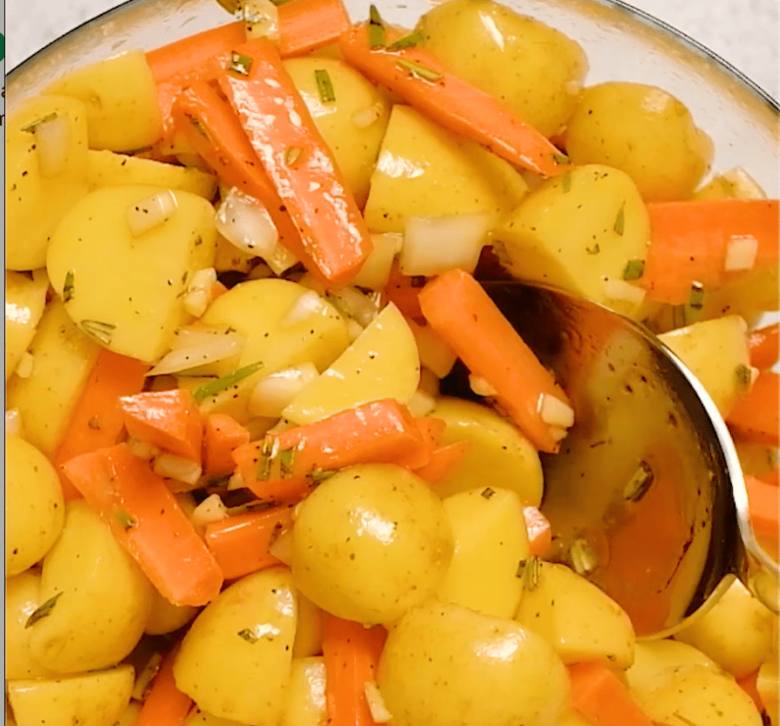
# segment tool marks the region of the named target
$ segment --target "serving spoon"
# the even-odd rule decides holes
[[[557,455],[542,455],[545,487],[542,511],[552,523],[554,560],[566,562],[604,590],[627,611],[639,636],[666,637],[712,605],[737,576],[771,610],[778,612],[779,565],[759,546],[751,526],[746,488],[735,448],[721,415],[700,382],[657,337],[637,323],[602,306],[559,290],[514,282],[482,282],[490,296],[544,365],[552,370],[568,394],[575,412],[575,422]],[[445,388],[464,396],[468,390],[467,370],[459,365],[445,383]]]

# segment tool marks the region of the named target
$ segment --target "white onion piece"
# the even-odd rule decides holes
[[[142,702],[147,694],[147,690],[153,680],[159,671],[162,663],[162,655],[159,653],[153,653],[138,674],[131,694],[131,697]]]
[[[285,565],[291,566],[292,560],[292,543],[293,531],[291,528],[281,532],[274,542],[270,545],[269,553]]]
[[[380,290],[386,287],[390,277],[392,265],[395,257],[401,250],[403,246],[403,236],[395,233],[371,235],[373,249],[353,280],[353,286],[375,290]]]
[[[458,357],[443,339],[428,325],[420,325],[413,320],[407,318],[407,322],[414,336],[418,349],[421,365],[433,372],[440,378],[446,377],[451,371]]]
[[[555,396],[547,394],[542,394],[538,403],[540,415],[543,422],[551,426],[562,429],[566,429],[570,427],[574,424],[575,417],[574,410],[566,403]]]
[[[198,366],[223,360],[240,353],[244,347],[246,340],[236,333],[209,336],[210,340],[185,348],[179,348],[170,352],[163,357],[152,370],[148,371],[147,376],[168,375],[190,369]]]
[[[353,342],[364,332],[364,328],[358,322],[351,318],[347,319],[347,331],[350,341]]]
[[[131,437],[127,440],[126,444],[128,448],[133,455],[146,461],[150,461],[161,452],[154,444]]]
[[[440,378],[433,372],[425,367],[421,367],[420,376],[420,380],[418,385],[418,389],[426,393],[433,398],[440,396]]]
[[[18,408],[13,408],[5,411],[5,436],[12,436],[22,436],[22,425],[21,414]]]
[[[52,118],[40,122],[35,128],[35,142],[38,161],[39,172],[42,178],[53,178],[59,176],[66,169],[71,138],[71,129],[68,117],[56,113]]]
[[[497,395],[497,391],[491,383],[482,377],[471,374],[469,376],[469,384],[472,391],[478,396],[489,397]]]
[[[377,684],[373,681],[368,681],[364,683],[364,693],[373,721],[377,723],[388,723],[393,719],[392,715],[387,708]]]
[[[382,114],[383,109],[382,105],[377,103],[354,113],[351,118],[353,124],[360,129],[368,128],[378,120]]]
[[[408,410],[413,417],[418,418],[427,416],[436,408],[436,402],[435,398],[425,391],[420,388],[411,396],[407,405]]]
[[[217,281],[217,274],[215,268],[207,268],[196,271],[193,275],[188,285],[188,289],[183,302],[185,310],[188,314],[198,318],[202,316],[211,301],[214,287]]]
[[[230,491],[243,488],[245,487],[245,483],[240,473],[236,472],[230,477],[227,486],[227,490]]]
[[[316,292],[312,290],[304,293],[294,301],[290,307],[285,313],[279,324],[283,327],[290,327],[308,319],[313,316],[328,314],[329,308],[325,300]]]
[[[166,190],[146,198],[128,207],[127,214],[131,234],[136,237],[164,223],[170,218],[177,208],[177,201],[172,191]]]
[[[430,217],[411,217],[406,220],[403,249],[401,253],[400,264],[403,274],[410,276],[430,276],[440,274],[454,268],[459,268],[470,273],[475,270],[488,233],[492,225],[493,215],[485,213],[475,213]]]
[[[202,473],[202,469],[199,463],[167,452],[164,452],[155,457],[153,465],[154,472],[163,477],[175,480],[191,487],[195,487],[197,485]],[[186,491],[186,489],[179,489],[179,491]]]
[[[624,280],[615,278],[608,278],[604,280],[602,287],[602,293],[606,299],[617,301],[624,301],[638,305],[642,303],[646,294],[645,290]]]
[[[551,426],[550,429],[550,434],[554,441],[558,442],[564,439],[568,434],[567,429]]]
[[[382,306],[381,297],[378,293],[365,294],[354,287],[347,287],[335,292],[328,292],[328,299],[345,317],[354,319],[363,327],[368,326],[374,319],[380,311]]]
[[[753,235],[744,235],[742,236],[732,236],[729,241],[727,246],[724,267],[725,271],[742,271],[754,269],[758,248],[758,241]]]
[[[278,8],[269,0],[241,0],[241,15],[246,24],[246,38],[267,37],[272,40],[278,40],[280,35]]]
[[[34,357],[29,351],[25,351],[21,357],[14,372],[20,378],[26,379],[32,375],[34,367]]]
[[[204,527],[210,523],[221,521],[229,516],[228,511],[219,495],[215,493],[209,496],[198,505],[191,516],[192,523],[197,527]]]
[[[251,393],[248,408],[253,415],[267,417],[280,418],[283,410],[287,407],[294,397],[319,376],[317,369],[312,363],[308,362],[272,373],[261,379],[255,386]]]

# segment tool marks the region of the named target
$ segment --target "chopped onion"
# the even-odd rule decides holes
[[[248,409],[253,415],[277,418],[281,417],[282,411],[291,402],[294,397],[319,376],[317,369],[312,363],[308,362],[272,373],[264,377],[257,383],[252,391],[248,405]]]
[[[392,715],[387,708],[377,684],[373,681],[368,681],[364,683],[364,693],[373,721],[377,723],[388,723],[393,719]]]
[[[131,453],[135,456],[144,460],[149,461],[159,454],[160,450],[153,444],[131,437],[127,440],[126,444]]]
[[[557,428],[566,429],[570,427],[574,424],[575,417],[574,410],[566,403],[557,397],[549,394],[541,394],[538,405],[541,419],[544,423]]]
[[[241,0],[241,15],[246,24],[246,34],[248,38],[267,37],[273,40],[277,40],[280,34],[278,8],[269,0]]]
[[[20,378],[26,379],[32,375],[34,367],[34,357],[29,351],[25,351],[22,355],[14,372]]]
[[[358,322],[351,318],[347,319],[347,331],[350,341],[353,342],[363,333],[364,329]]]
[[[147,376],[166,375],[179,372],[207,364],[227,359],[232,356],[240,354],[245,344],[244,338],[235,332],[218,335],[207,335],[208,339],[190,346],[174,349],[163,357],[152,370],[148,372]]]
[[[163,452],[156,456],[154,460],[153,467],[154,472],[163,477],[175,480],[191,487],[195,487],[197,485],[202,473],[202,469],[199,463],[167,452]],[[179,489],[179,491],[186,491],[186,489]]]
[[[392,265],[395,257],[401,250],[403,246],[403,235],[394,233],[371,235],[373,249],[353,280],[353,286],[375,290],[380,290],[386,287],[390,277]]]
[[[479,396],[489,397],[497,395],[497,391],[493,385],[484,378],[470,374],[469,377],[469,384],[472,391]]]
[[[184,300],[184,310],[190,315],[197,318],[202,316],[208,307],[211,300],[209,292],[201,290],[197,290],[186,293]]]
[[[160,669],[162,662],[162,654],[155,652],[148,659],[138,675],[134,684],[131,697],[139,701],[143,701],[147,693],[147,690]]]
[[[354,287],[347,287],[335,292],[327,293],[328,299],[345,317],[352,318],[364,327],[368,326],[378,314],[382,306],[381,296],[377,293],[365,294]]]
[[[427,368],[422,367],[420,373],[420,380],[418,386],[419,390],[420,390],[435,398],[439,396],[440,392],[440,379],[436,374]]]
[[[645,290],[624,280],[616,278],[606,278],[603,283],[602,288],[602,293],[606,299],[617,301],[624,301],[638,305],[642,303],[646,294]]]
[[[326,291],[325,287],[322,283],[307,272],[299,279],[298,284],[308,289],[313,290],[323,297]]]
[[[737,197],[743,199],[766,199],[766,194],[760,186],[745,170],[740,167],[734,167],[723,174],[723,178],[731,185]]]
[[[327,315],[329,312],[329,307],[325,300],[316,292],[312,290],[304,293],[294,301],[283,317],[280,323],[281,327],[291,327],[316,315]]]
[[[283,418],[281,418],[277,423],[266,431],[266,434],[273,435],[281,433],[295,427],[295,424],[288,420]]]
[[[383,111],[383,106],[377,103],[354,113],[351,118],[354,125],[361,129],[367,128],[374,124],[380,117]]]
[[[210,523],[220,521],[228,517],[228,511],[219,495],[215,493],[209,496],[196,507],[191,517],[192,523],[197,527],[204,527]]]
[[[412,320],[406,319],[416,341],[421,365],[427,368],[441,378],[446,377],[451,371],[458,357],[443,339],[428,325],[421,325]]]
[[[418,388],[411,397],[407,405],[408,410],[413,417],[424,417],[429,415],[436,407],[436,399],[423,389]]]
[[[731,236],[726,251],[726,255],[724,267],[725,271],[729,271],[752,270],[755,264],[758,248],[758,241],[753,235],[745,235],[741,236]]]
[[[35,142],[40,176],[44,178],[53,178],[59,176],[66,169],[71,139],[71,130],[69,117],[59,114],[54,114],[52,118],[44,120],[35,126]]]
[[[235,472],[230,478],[227,485],[227,490],[230,491],[243,488],[245,487],[245,483],[242,476],[239,472]]]
[[[268,552],[286,566],[291,566],[292,560],[292,542],[293,532],[292,528],[288,528],[280,533],[276,539],[271,545]]]
[[[22,425],[21,414],[18,408],[13,408],[5,411],[5,436],[12,436],[22,436]]]
[[[551,436],[556,443],[564,439],[568,434],[567,429],[551,426],[550,431]]]
[[[127,211],[129,227],[132,235],[136,237],[166,222],[172,215],[177,207],[177,201],[172,191],[167,190],[143,199],[135,204],[130,206]]]

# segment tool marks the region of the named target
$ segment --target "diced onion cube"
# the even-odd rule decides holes
[[[420,376],[420,381],[418,385],[418,389],[426,393],[433,398],[440,396],[440,378],[433,372],[425,367],[421,367]]]
[[[293,529],[288,529],[281,532],[274,542],[270,545],[269,553],[285,565],[290,566],[292,562],[292,545]]]
[[[215,268],[205,268],[194,273],[188,285],[188,289],[184,299],[184,307],[187,313],[195,317],[201,317],[212,300],[213,288],[217,281],[217,276]]]
[[[566,429],[570,427],[574,424],[575,417],[574,410],[566,403],[557,397],[543,393],[540,397],[539,408],[540,416],[543,422],[551,426],[561,429]]]
[[[602,288],[602,293],[606,299],[617,301],[624,301],[638,305],[642,303],[646,294],[645,290],[624,280],[616,278],[606,278],[603,283]]]
[[[191,487],[195,487],[197,485],[202,473],[202,469],[199,463],[188,459],[165,452],[164,452],[155,457],[153,467],[154,472],[163,477],[175,480]]]
[[[267,37],[272,40],[277,40],[280,34],[278,8],[269,0],[242,0],[240,5],[243,19],[246,23],[246,38]]]
[[[345,317],[355,319],[362,327],[367,327],[379,313],[382,306],[381,297],[378,293],[365,294],[354,287],[347,287],[336,292],[328,292],[328,299]]]
[[[269,374],[263,378],[257,383],[252,391],[248,406],[250,413],[257,416],[280,418],[283,409],[287,407],[294,397],[319,376],[317,369],[312,363],[308,362]]]
[[[366,699],[373,721],[377,723],[388,723],[393,719],[392,715],[387,708],[377,684],[373,681],[369,681],[364,684],[364,692]]]
[[[392,265],[395,257],[401,250],[403,245],[403,236],[395,233],[372,234],[373,249],[353,280],[353,285],[362,288],[367,288],[373,290],[380,290],[386,287],[390,277]]]
[[[168,375],[226,359],[241,353],[246,341],[235,332],[222,335],[214,335],[208,336],[209,339],[197,343],[187,348],[178,348],[165,355],[146,376]]]
[[[753,235],[746,235],[742,236],[732,236],[727,246],[725,262],[724,267],[725,271],[741,271],[750,270],[754,267],[758,250],[758,241]]]
[[[228,517],[228,511],[219,495],[215,493],[209,496],[196,507],[191,517],[192,523],[197,527],[205,527],[207,524],[220,521]]]
[[[412,320],[407,318],[407,322],[414,336],[418,349],[421,365],[433,372],[440,378],[446,377],[451,371],[458,357],[445,341],[428,325],[421,325]]]
[[[34,357],[29,351],[25,351],[20,358],[14,373],[20,378],[28,378],[32,375],[34,367]]]
[[[128,208],[128,222],[132,236],[137,237],[167,221],[177,209],[177,201],[172,191],[166,190],[141,200]]]
[[[243,488],[245,487],[245,483],[242,476],[239,472],[235,472],[228,481],[227,488],[228,491],[231,491]]]
[[[68,117],[57,113],[51,118],[43,121],[35,127],[35,142],[40,176],[44,178],[53,178],[59,176],[66,169],[71,138],[71,129]]]
[[[285,313],[280,322],[281,327],[290,327],[308,319],[313,316],[327,315],[329,311],[327,303],[323,299],[317,292],[312,290],[304,293],[294,301],[290,307]]]
[[[347,322],[347,331],[350,341],[350,342],[354,342],[362,333],[365,329],[358,322],[351,318],[349,318]]]
[[[436,407],[436,399],[423,389],[418,388],[409,400],[407,407],[410,413],[414,417],[424,417],[429,415]]]
[[[471,374],[469,376],[469,384],[472,391],[479,396],[489,397],[497,395],[497,391],[491,383],[482,377]]]
[[[142,702],[147,694],[147,690],[160,669],[162,662],[162,655],[159,653],[153,653],[146,662],[143,667],[137,675],[131,697]]]
[[[20,412],[18,408],[13,408],[5,411],[5,436],[12,436],[22,436],[22,421]]]
[[[379,119],[382,114],[383,108],[381,104],[377,103],[354,113],[351,119],[354,125],[360,129],[364,129],[370,127]]]
[[[146,461],[150,461],[161,452],[154,444],[131,437],[126,442],[128,448],[133,455]]]

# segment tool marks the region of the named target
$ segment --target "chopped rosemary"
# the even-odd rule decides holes
[[[749,390],[753,379],[751,368],[743,364],[736,366],[735,373],[738,385],[743,391]]]
[[[645,264],[643,260],[635,259],[628,260],[624,268],[622,275],[623,280],[630,281],[639,279],[643,276]]]
[[[304,150],[300,147],[287,147],[285,151],[284,159],[285,165],[289,166],[293,166],[300,158]]]
[[[80,322],[81,328],[89,335],[105,345],[109,345],[111,341],[113,332],[116,328],[116,325],[109,323],[93,320],[85,319]]]
[[[137,524],[136,519],[126,511],[121,509],[117,509],[114,513],[114,515],[118,523],[126,530],[131,528]]]
[[[621,237],[624,233],[625,223],[625,202],[620,208],[617,214],[613,227],[614,232]]]
[[[594,571],[598,567],[598,562],[595,553],[589,543],[585,539],[579,538],[572,543],[569,554],[570,556],[572,567],[577,573],[584,576]]]
[[[322,103],[328,103],[335,102],[336,98],[334,90],[330,76],[327,70],[323,69],[316,69],[314,73],[320,99]]]
[[[227,69],[241,75],[248,76],[250,73],[253,63],[253,58],[247,55],[235,52],[232,52],[230,62]]]
[[[369,45],[372,49],[386,46],[386,30],[384,24],[377,8],[372,4],[369,10],[369,23],[368,27],[369,39]]]
[[[231,373],[204,384],[194,390],[193,396],[198,403],[209,397],[214,396],[234,386],[246,378],[252,375],[263,367],[263,363],[260,361],[238,369]]]
[[[495,493],[495,491],[490,487],[486,487],[481,493],[482,497],[489,500]]]
[[[563,192],[566,193],[570,192],[571,188],[571,173],[567,172],[563,177],[561,181]]]
[[[258,462],[257,473],[257,479],[262,481],[269,480],[271,473],[271,459],[273,455],[273,444],[267,440],[262,443],[260,454],[260,458]]]
[[[423,42],[424,38],[419,32],[413,32],[400,38],[388,46],[388,51],[393,51],[411,47]]]
[[[294,467],[296,451],[294,448],[289,448],[279,451],[278,456],[282,477],[287,478],[292,476]]]
[[[641,461],[636,471],[624,489],[623,495],[625,500],[635,502],[640,501],[648,491],[654,480],[654,474],[651,468],[645,461]]]
[[[597,243],[592,247],[587,247],[585,248],[588,255],[595,255],[600,253],[600,247],[598,243]]]
[[[37,120],[25,127],[21,129],[24,132],[33,133],[36,131],[37,127],[44,123],[55,120],[58,116],[56,112],[51,113],[46,115]]]
[[[564,165],[569,163],[569,157],[565,154],[559,151],[553,152],[553,159],[556,164],[560,165]]]
[[[246,628],[238,631],[237,635],[243,639],[251,644],[256,643],[259,639],[250,629]]]
[[[399,69],[404,70],[416,77],[424,80],[433,82],[441,79],[442,74],[434,70],[413,61],[405,59],[397,59],[396,65]]]
[[[691,288],[691,292],[688,305],[691,308],[695,310],[700,310],[703,308],[704,294],[704,289],[702,284],[698,282],[693,282]]]
[[[541,572],[541,564],[540,559],[536,556],[532,556],[528,558],[520,560],[516,574],[516,577],[523,579],[525,588],[529,590],[535,589],[539,583]]]
[[[25,624],[25,629],[30,627],[40,620],[50,615],[52,610],[63,593],[59,592],[47,600],[41,605],[30,615]]]
[[[66,275],[63,288],[63,301],[67,302],[73,298],[74,294],[74,271],[70,270]]]

